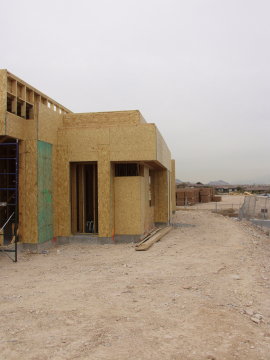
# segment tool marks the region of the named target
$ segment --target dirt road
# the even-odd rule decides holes
[[[178,211],[176,217],[177,222],[196,225],[192,227],[181,227],[173,230],[147,252],[136,252],[132,245],[70,245],[56,247],[47,255],[21,254],[17,264],[13,264],[6,256],[0,254],[0,360],[24,359],[31,360],[93,359],[120,360],[124,359],[201,360],[207,359],[226,360],[270,360],[270,238],[246,224],[207,211]]]

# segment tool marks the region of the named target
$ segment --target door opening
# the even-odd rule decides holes
[[[16,262],[17,260],[18,225],[19,221],[18,202],[18,187],[19,153],[19,141],[16,139],[10,138],[6,136],[0,136],[0,250],[7,252],[15,252],[15,257],[11,259]]]
[[[72,233],[91,233],[98,234],[98,197],[97,174],[97,162],[93,163],[71,163],[71,227]]]

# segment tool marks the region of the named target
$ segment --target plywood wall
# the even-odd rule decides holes
[[[143,177],[137,176],[133,176],[129,177],[115,177],[114,181],[115,203],[115,234],[120,235],[141,235],[143,232],[143,227],[141,207],[141,189],[143,186]]]
[[[51,240],[53,237],[53,205],[52,198],[53,184],[52,161],[52,144],[46,143],[48,142],[38,141],[37,146],[38,144],[38,177],[37,181],[38,187],[37,202],[38,224],[38,242],[41,243]]]
[[[7,112],[6,115],[6,133],[7,135],[18,139],[23,140],[25,139],[25,135],[27,132],[26,125],[28,120],[26,120],[16,115]]]
[[[170,207],[170,197],[171,195],[169,191],[169,175],[168,170],[164,169],[166,170],[159,170],[155,171],[155,180],[154,178],[155,184],[155,210],[154,214],[155,218],[155,222],[162,223],[166,223],[169,221],[170,213],[169,215]]]
[[[69,236],[71,233],[71,215],[70,192],[70,184],[69,151],[67,145],[58,144],[56,151],[56,160],[57,168],[54,168],[54,186],[53,197],[55,213],[54,214],[54,236]]]
[[[38,111],[37,126],[37,137],[39,140],[53,144],[57,144],[57,133],[58,129],[62,126],[63,119],[63,115],[59,114],[59,112],[55,111],[47,106],[41,103],[40,102],[37,106],[39,107]]]
[[[37,140],[26,140],[20,144],[20,153],[19,170],[20,174],[19,181],[19,205],[20,203],[19,212],[19,231],[22,238],[23,242],[30,243],[36,243],[38,240],[38,233],[37,210]]]
[[[159,162],[170,171],[171,169],[171,154],[169,149],[162,136],[157,128],[156,129],[156,133],[157,151],[156,158],[158,162]]]
[[[143,228],[143,232],[146,233],[153,229],[154,225],[154,204],[153,202],[151,206],[150,203],[150,191],[149,172],[149,168],[146,166],[144,166],[144,173],[142,191],[142,208],[141,212],[142,214]]]
[[[5,135],[5,121],[6,107],[6,103],[7,81],[7,71],[5,70],[0,70],[0,135]]]
[[[172,159],[171,162],[171,198],[172,208],[172,212],[175,213],[176,209],[176,190],[175,173],[175,160]]]
[[[138,110],[134,110],[132,111],[120,111],[106,112],[88,113],[84,113],[68,114],[64,116],[64,127],[94,127],[96,128],[112,126],[133,125],[139,124],[145,122],[142,116]]]
[[[110,157],[111,161],[139,161],[156,160],[156,137],[155,126],[152,124],[141,124],[134,126],[112,127],[109,132],[110,136]]]
[[[111,237],[113,233],[117,231],[117,227],[115,223],[114,212],[118,205],[119,199],[116,198],[113,171],[113,162],[125,161],[156,161],[157,151],[157,137],[156,128],[154,124],[127,125],[110,127],[98,128],[81,126],[77,127],[65,126],[65,121],[74,117],[69,115],[65,117],[63,127],[58,130],[57,161],[57,188],[55,191],[55,205],[56,209],[55,220],[55,235],[62,236],[70,235],[71,228],[70,209],[70,185],[69,162],[98,161],[98,197],[99,219],[99,237]],[[144,169],[144,176],[140,178],[142,182],[140,189],[141,234],[148,231],[153,227],[154,221],[167,222],[170,203],[168,196],[170,192],[167,177],[158,176],[155,181],[157,184],[159,193],[156,197],[156,201],[155,206],[149,206],[149,170],[146,166]],[[168,166],[168,158],[170,154],[164,146],[162,137],[159,137],[159,145],[164,150],[160,150],[160,154],[166,154],[159,160],[163,162],[163,166],[171,167],[170,160]]]
[[[111,168],[109,146],[105,144],[103,145],[98,145],[99,150],[98,155],[98,215],[98,219],[99,237],[111,237],[113,232],[113,227],[111,213],[112,205],[112,201],[110,192],[111,188]]]
[[[99,145],[109,145],[109,129],[71,128],[67,129],[60,129],[58,132],[58,144],[60,145],[67,146],[69,150],[69,161],[97,161],[98,159]]]

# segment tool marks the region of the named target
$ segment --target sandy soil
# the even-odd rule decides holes
[[[158,243],[145,252],[136,252],[132,245],[71,245],[55,247],[47,255],[21,254],[17,264],[12,263],[4,254],[0,255],[0,335],[0,360],[25,359],[29,360],[92,359],[120,360],[124,359],[219,360],[270,360],[270,238],[248,224],[205,211],[178,211],[175,221],[196,226],[175,228]]]

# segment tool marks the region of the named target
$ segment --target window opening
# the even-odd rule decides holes
[[[140,174],[140,165],[136,163],[118,163],[116,164],[115,165],[115,175],[116,177],[133,176],[139,176]]]
[[[33,105],[29,104],[26,104],[26,119],[33,119]]]

